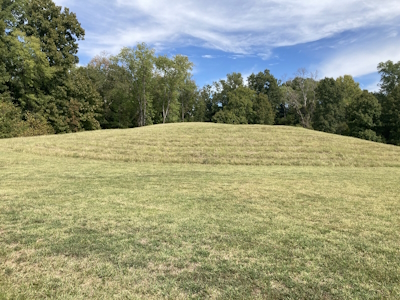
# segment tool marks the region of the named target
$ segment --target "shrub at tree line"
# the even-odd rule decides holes
[[[115,56],[104,54],[94,57],[86,67],[77,67],[78,41],[84,39],[85,33],[73,12],[55,5],[52,0],[0,0],[0,112],[0,138],[58,133],[65,133],[99,129],[128,128],[170,122],[216,122],[234,124],[259,124],[300,126],[325,132],[352,136],[364,139],[400,145],[400,62],[387,61],[378,65],[378,70],[381,75],[381,90],[377,94],[362,90],[349,74],[336,79],[326,78],[318,81],[316,75],[300,68],[294,78],[284,82],[278,81],[268,70],[248,76],[246,85],[240,73],[228,74],[226,79],[198,88],[192,77],[193,64],[186,56],[178,55],[171,57],[155,55],[155,51],[142,43],[133,48],[124,48]]]

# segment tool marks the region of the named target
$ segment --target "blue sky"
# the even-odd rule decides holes
[[[94,0],[55,0],[56,4],[67,7],[76,14],[79,21],[86,32],[85,40],[80,42],[79,58],[82,65],[87,64],[93,56],[103,51],[116,55],[123,46],[133,47],[140,42],[145,42],[160,54],[186,54],[195,65],[194,77],[199,87],[225,77],[227,73],[241,72],[245,78],[252,73],[269,69],[278,79],[291,78],[299,68],[306,68],[310,71],[318,71],[319,78],[341,76],[347,74],[352,75],[360,84],[362,88],[373,91],[378,89],[379,75],[376,70],[377,63],[389,60],[400,61],[400,0],[302,0],[249,0],[245,1],[231,0],[188,0],[184,1],[164,0],[118,0],[114,1]]]

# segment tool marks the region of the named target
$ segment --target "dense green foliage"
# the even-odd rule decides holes
[[[391,62],[390,60],[384,63],[383,62],[378,65],[378,71],[381,75],[381,93],[385,94],[386,95],[390,94],[399,84],[400,80],[400,61],[396,63]]]
[[[400,145],[400,85],[398,85],[387,95],[379,95],[381,100],[382,109],[381,122],[381,133],[384,138],[390,143]]]
[[[23,126],[31,126],[27,116],[33,117],[38,123],[44,123],[42,127],[47,129],[50,125],[52,130],[31,130],[31,134],[41,134],[49,132],[59,133],[77,131],[83,129],[99,129],[98,122],[93,119],[92,112],[97,109],[93,102],[97,102],[100,99],[96,90],[91,87],[92,83],[85,76],[79,75],[79,71],[75,71],[75,65],[78,61],[77,52],[78,46],[77,41],[84,38],[84,32],[77,20],[75,14],[69,12],[67,8],[63,10],[50,0],[39,0],[25,1],[21,0],[11,1],[3,0],[1,4],[1,12],[2,22],[1,39],[2,59],[0,69],[1,79],[0,83],[1,101],[6,101],[16,105],[21,112],[21,121],[27,123]],[[22,130],[15,130],[13,135],[21,135]],[[97,97],[97,101],[92,100]]]
[[[279,83],[275,77],[271,74],[269,70],[266,69],[264,72],[260,72],[257,74],[251,74],[248,79],[248,86],[259,94],[263,94],[267,95],[272,108],[274,109],[274,113],[279,117],[278,113],[280,108],[282,104],[282,96],[281,91],[279,87]]]
[[[0,102],[0,138],[8,138],[22,135],[24,131],[24,123],[22,122],[21,111],[11,103],[4,102]]]
[[[300,68],[293,78],[283,82],[277,80],[269,70],[250,75],[246,82],[240,73],[231,73],[225,78],[199,89],[192,77],[193,64],[185,55],[172,56],[156,55],[155,50],[143,43],[131,48],[125,47],[115,56],[104,54],[94,57],[86,67],[76,67],[79,40],[84,39],[85,33],[74,13],[55,5],[52,0],[1,0],[0,21],[0,100],[3,113],[1,117],[0,136],[5,137],[53,133],[64,133],[98,129],[125,128],[175,122],[212,122],[236,124],[271,124],[297,126],[337,134],[354,136],[370,140],[400,144],[400,103],[398,87],[400,78],[400,62],[387,61],[378,65],[378,71],[381,75],[381,92],[374,94],[363,92],[351,76],[345,75],[336,79],[330,78],[318,79],[316,74]]]
[[[332,133],[342,133],[344,130],[345,116],[345,112],[344,99],[343,94],[344,92],[333,78],[325,78],[319,82],[318,86],[316,90],[317,99],[316,108],[314,115],[314,119],[313,124],[314,128],[321,131]]]
[[[366,91],[362,91],[364,92],[358,96],[352,101],[348,107],[348,119],[349,131],[350,135],[368,140],[375,141],[381,141],[381,137],[377,136],[376,131],[380,121],[381,110],[381,106],[376,98],[371,94]]]

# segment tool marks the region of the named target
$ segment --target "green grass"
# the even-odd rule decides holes
[[[196,298],[227,299],[400,299],[400,148],[296,128],[260,126],[237,126],[202,124],[173,124],[128,130],[104,131],[55,136],[0,140],[0,299],[110,299],[177,299]]]

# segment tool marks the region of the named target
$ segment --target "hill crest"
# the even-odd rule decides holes
[[[314,131],[296,127],[253,125],[233,125],[202,123],[176,123],[172,124],[148,126],[140,128],[94,131],[71,134],[0,140],[0,148],[4,151],[13,151],[48,156],[73,157],[90,159],[132,162],[208,164],[254,165],[311,166],[396,167],[400,167],[400,147],[372,142],[354,138]]]

